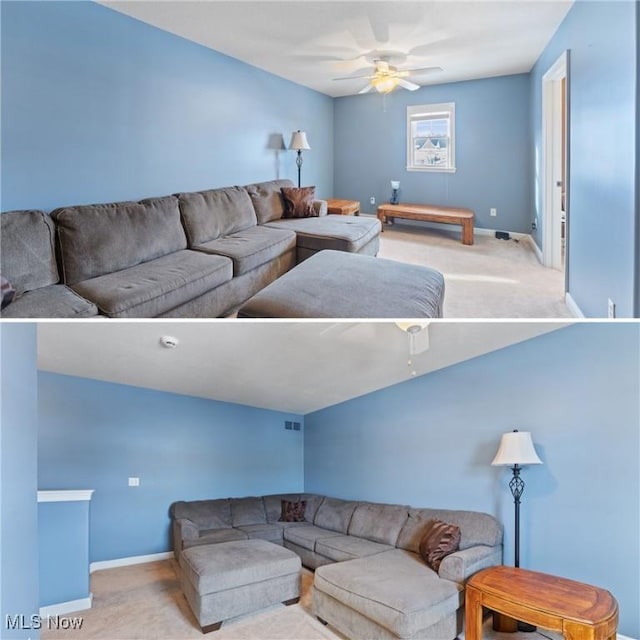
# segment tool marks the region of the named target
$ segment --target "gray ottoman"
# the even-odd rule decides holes
[[[444,296],[444,276],[434,269],[364,255],[332,250],[324,250],[315,254],[269,285],[249,300],[238,312],[238,317],[255,318],[441,318]]]
[[[301,560],[295,553],[278,545],[259,539],[250,539],[187,548],[180,557],[182,590],[204,633],[217,630],[225,619],[259,610],[281,602],[287,605],[294,604],[299,600]]]

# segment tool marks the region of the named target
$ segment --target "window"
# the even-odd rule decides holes
[[[455,172],[455,103],[443,103],[442,104],[420,105],[407,107],[407,171],[436,171]]]

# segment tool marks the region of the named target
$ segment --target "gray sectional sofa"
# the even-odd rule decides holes
[[[437,509],[418,509],[407,506],[343,500],[315,494],[287,494],[174,503],[170,510],[175,555],[179,560],[183,550],[196,546],[236,540],[259,538],[281,545],[297,553],[304,566],[314,570],[313,606],[317,616],[350,638],[420,638],[452,640],[461,632],[465,581],[480,569],[502,563],[502,525],[490,515],[478,512]],[[427,566],[418,553],[418,548],[426,522],[435,518],[457,525],[461,531],[460,549],[444,558],[437,573]],[[279,522],[282,500],[307,501],[303,522]]]
[[[240,187],[230,187],[135,201],[58,208],[49,215],[39,211],[17,211],[0,214],[2,275],[16,288],[17,299],[2,310],[2,317],[29,318],[70,318],[100,315],[115,318],[175,317],[222,317],[232,314],[249,298],[306,258],[325,248],[374,255],[378,252],[380,222],[371,218],[327,215],[326,202],[315,202],[316,217],[284,219],[284,204],[280,189],[293,184],[287,180],[277,180]]]

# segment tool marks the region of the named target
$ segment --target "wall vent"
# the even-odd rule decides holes
[[[301,429],[301,423],[299,422],[293,422],[293,430],[300,431]]]
[[[285,429],[287,430],[291,430],[295,427],[293,427],[293,422],[291,421],[285,421]]]

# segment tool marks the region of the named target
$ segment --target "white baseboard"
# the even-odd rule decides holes
[[[529,233],[526,237],[528,242],[530,246],[534,252],[540,264],[543,264],[543,255],[541,250],[533,238]]]
[[[90,564],[90,573],[99,570],[108,569],[144,563],[169,559],[174,557],[174,553],[170,551],[168,552],[164,552],[152,554],[122,558],[118,559],[94,562]]]
[[[90,609],[92,606],[93,593],[90,593],[89,597],[55,604],[39,608],[39,614],[41,618],[60,616],[79,611]]]
[[[565,297],[565,303],[569,309],[572,315],[577,318],[585,318],[583,313],[569,292],[566,292]]]

